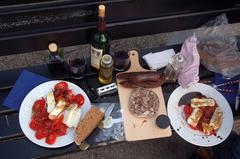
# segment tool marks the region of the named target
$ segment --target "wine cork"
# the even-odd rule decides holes
[[[99,5],[99,17],[105,17],[105,5]]]

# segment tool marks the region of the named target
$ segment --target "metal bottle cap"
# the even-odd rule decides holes
[[[184,58],[183,55],[179,54],[177,54],[176,59],[179,63],[183,63],[184,62]]]
[[[55,43],[50,43],[48,47],[49,51],[54,53],[57,52],[58,48],[57,44]]]
[[[101,63],[105,65],[109,65],[112,64],[112,57],[109,55],[107,54],[103,56],[101,62]]]

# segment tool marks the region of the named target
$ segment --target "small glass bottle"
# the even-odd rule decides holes
[[[63,56],[57,44],[55,43],[50,43],[48,46],[48,51],[49,51],[47,60],[47,64],[49,71],[53,73],[57,73],[64,70],[64,63]]]
[[[178,77],[179,74],[182,68],[182,66],[185,60],[183,56],[182,55],[178,53],[179,54],[174,55],[170,60],[163,73],[164,74],[165,82],[175,82]]]
[[[99,74],[99,79],[100,83],[104,84],[108,84],[111,83],[112,79],[113,67],[113,60],[111,56],[107,54],[105,54],[102,58],[101,60]]]

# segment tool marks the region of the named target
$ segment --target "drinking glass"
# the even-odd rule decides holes
[[[71,75],[74,79],[80,79],[84,78],[86,69],[86,63],[87,61],[86,56],[87,55],[83,54],[77,53],[79,54],[73,54],[69,56],[67,61],[68,67],[68,69]]]
[[[129,58],[128,52],[122,51],[117,51],[119,52],[115,52],[113,55],[114,61],[114,69],[117,71],[123,71],[129,68],[130,61]]]

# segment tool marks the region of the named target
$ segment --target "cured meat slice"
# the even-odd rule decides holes
[[[156,93],[150,90],[143,88],[138,88],[134,90],[130,96],[129,101],[129,109],[132,114],[138,117],[153,117],[157,112],[159,108],[159,101],[158,97]]]

